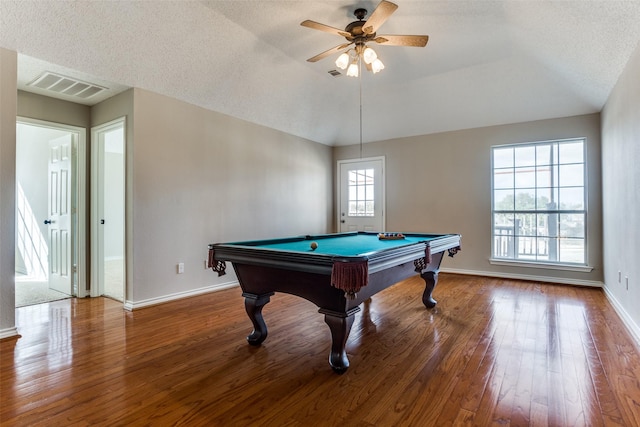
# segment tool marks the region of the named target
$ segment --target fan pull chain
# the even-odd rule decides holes
[[[362,159],[363,149],[363,144],[362,131],[363,127],[362,120],[362,68],[361,63],[362,65],[362,58],[360,55],[358,60],[359,72],[359,115],[360,113],[359,121],[360,125],[359,134],[359,139],[360,159]]]

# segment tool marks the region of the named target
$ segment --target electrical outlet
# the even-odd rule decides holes
[[[177,266],[177,273],[179,274],[183,274],[184,272],[184,263],[178,263]]]
[[[209,268],[208,265],[208,261],[206,258],[204,261],[204,268],[205,270]]]

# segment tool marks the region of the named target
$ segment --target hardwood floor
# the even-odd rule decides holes
[[[600,290],[529,282],[442,274],[433,296],[440,302],[430,311],[421,304],[423,283],[417,276],[379,293],[358,313],[346,348],[352,365],[344,375],[336,375],[329,366],[330,331],[313,303],[288,295],[276,294],[263,311],[270,335],[260,348],[249,346],[244,339],[252,329],[238,288],[128,312],[117,302],[104,298],[66,300],[16,309],[17,326],[23,338],[0,342],[1,426],[105,425],[272,426],[440,426],[452,425],[573,426],[640,426],[640,352]]]

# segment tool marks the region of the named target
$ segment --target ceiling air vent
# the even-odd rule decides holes
[[[79,80],[71,77],[65,76],[47,71],[27,85],[31,86],[65,95],[86,99],[91,97],[107,89],[107,88],[97,85]]]
[[[341,76],[343,74],[339,71],[334,69],[335,70],[332,70],[328,71],[329,74],[335,77]]]

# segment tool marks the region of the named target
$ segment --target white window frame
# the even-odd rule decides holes
[[[491,256],[489,260],[491,264],[552,269],[574,271],[588,272],[593,269],[588,264],[588,199],[588,183],[587,140],[584,136],[564,139],[497,145],[491,147],[491,245]],[[559,207],[551,210],[517,210],[515,205],[512,210],[496,210],[494,198],[496,190],[494,180],[495,175],[494,154],[496,149],[532,147],[567,143],[572,142],[583,142],[583,190],[584,204],[582,210],[564,210]],[[526,259],[519,258],[514,251],[513,257],[496,257],[496,244],[495,215],[501,213],[526,214],[551,214],[556,213],[560,214],[565,213],[578,213],[584,215],[584,228],[583,232],[584,252],[584,263],[576,263],[557,261]],[[560,165],[559,159],[554,159],[554,166]],[[536,182],[536,189],[548,187],[538,187]],[[517,253],[519,248],[514,248]],[[516,190],[515,183],[513,189]]]

